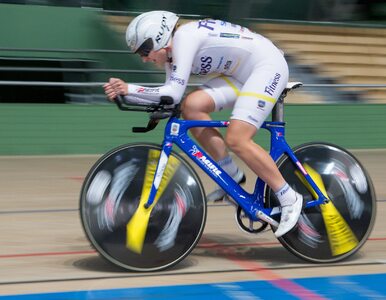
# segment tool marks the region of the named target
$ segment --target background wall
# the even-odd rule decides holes
[[[112,148],[125,143],[144,141],[156,143],[161,142],[165,121],[161,121],[156,130],[146,133],[131,133],[131,126],[146,126],[149,117],[144,113],[121,112],[113,105],[73,105],[65,104],[61,105],[37,104],[2,104],[0,108],[0,155],[45,154],[97,154],[106,152]],[[350,149],[371,148],[386,148],[386,105],[322,105],[287,105],[285,109],[285,119],[287,123],[287,140],[291,146],[312,141],[327,141]],[[268,133],[262,130],[256,137],[256,141],[267,148],[269,144]],[[226,118],[230,112],[213,114],[216,119]]]
[[[4,71],[0,70],[0,80],[63,82],[104,82],[111,76],[119,76],[129,81],[134,81],[158,80],[156,75],[130,74],[94,72],[90,72],[91,68],[98,69],[108,68],[113,69],[149,69],[151,66],[145,66],[141,63],[140,59],[129,54],[124,38],[107,25],[102,14],[93,10],[69,7],[0,4],[0,57],[0,66],[16,67],[53,68],[60,69],[56,72],[41,71],[37,72]],[[49,87],[0,86],[0,102],[31,102],[64,103],[69,99],[64,94],[101,93],[101,89],[89,89],[82,91],[73,88]],[[86,72],[61,72],[65,68],[84,68]],[[27,49],[25,52],[14,49]],[[16,88],[19,93],[14,93]],[[13,47],[13,50],[6,50]]]
[[[46,104],[26,103],[35,101],[32,88],[15,86],[5,87],[0,85],[0,155],[49,154],[75,154],[102,153],[118,145],[136,141],[161,142],[163,125],[159,126],[156,130],[146,134],[133,134],[130,127],[146,125],[148,115],[137,113],[123,113],[104,99],[97,105],[89,101],[83,105],[71,104],[65,99],[61,100],[61,104],[52,104],[59,99],[47,98]],[[78,8],[0,4],[0,48],[23,48],[96,50],[109,50],[128,51],[121,35],[111,29],[100,12]],[[288,123],[288,140],[291,145],[312,141],[327,141],[349,148],[386,148],[386,104],[349,104],[340,104],[286,105],[286,119]],[[15,51],[1,49],[0,54],[0,67],[10,62],[20,62],[22,66],[34,61],[34,66],[41,66],[45,63],[55,63],[58,68],[71,66],[87,68],[113,68],[150,70],[150,66],[143,65],[138,57],[132,55],[91,51]],[[118,76],[128,81],[141,82],[162,82],[164,75],[130,73],[132,74],[94,72],[81,74],[58,72],[57,77],[53,73],[37,72],[31,77],[22,72],[5,72],[0,71],[0,80],[42,80],[65,81],[104,82],[111,76]],[[64,89],[61,94],[82,93],[86,96],[95,93],[102,94],[102,87],[91,89]],[[269,143],[268,133],[259,133],[256,138],[257,142],[267,147]],[[34,87],[39,99],[51,94],[42,87]],[[214,115],[218,118],[226,118],[229,112]],[[143,8],[151,2],[141,2]],[[79,62],[87,62],[77,66]],[[226,3],[232,5],[232,0]],[[295,7],[302,7],[300,3]]]

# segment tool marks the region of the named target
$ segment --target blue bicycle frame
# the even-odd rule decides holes
[[[201,148],[188,136],[188,129],[195,127],[228,127],[229,121],[198,121],[182,120],[172,116],[168,121],[165,128],[161,154],[156,171],[148,201],[145,207],[149,207],[153,202],[170,154],[171,153],[173,144],[175,144],[185,153],[231,197],[243,210],[251,220],[255,221],[262,220],[274,226],[279,224],[270,217],[281,212],[280,207],[268,208],[264,208],[264,195],[266,183],[259,178],[257,178],[253,194],[248,193],[237,183]],[[275,162],[283,153],[287,154],[292,161],[294,163],[318,196],[318,199],[307,202],[306,207],[311,207],[325,203],[327,199],[299,161],[295,156],[285,139],[285,122],[264,122],[261,128],[270,131],[271,137],[270,155]]]

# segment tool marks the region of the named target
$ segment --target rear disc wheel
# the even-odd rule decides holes
[[[375,222],[376,200],[373,186],[369,175],[360,163],[351,153],[335,145],[322,143],[310,143],[299,146],[292,151],[303,165],[308,165],[320,175],[331,203],[320,206],[305,208],[300,216],[297,226],[290,232],[279,238],[280,243],[292,253],[305,260],[318,263],[328,263],[340,261],[347,258],[357,252],[363,245],[369,236]],[[277,162],[278,167],[286,180],[292,188],[303,195],[305,202],[312,201],[313,197],[296,174],[297,168],[287,155],[283,155]],[[272,190],[267,189],[266,194],[267,204],[270,208],[280,205]],[[278,222],[279,217],[275,217]]]

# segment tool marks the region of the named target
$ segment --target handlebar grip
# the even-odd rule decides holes
[[[174,104],[174,101],[172,97],[170,96],[161,96],[160,99],[160,105],[170,105]]]
[[[129,109],[123,106],[124,104],[124,100],[122,95],[116,95],[118,96],[114,99],[114,103],[118,106],[119,109],[124,111],[129,110]]]
[[[174,107],[170,108],[166,108],[165,106],[173,105],[174,101],[172,97],[168,96],[161,96],[159,104],[149,105],[148,106],[131,104],[126,104],[123,95],[119,95],[113,100],[120,110],[125,111],[135,111],[146,112],[151,113],[149,122],[146,127],[133,127],[131,131],[138,133],[142,133],[147,132],[152,130],[156,127],[159,122],[159,120],[168,118],[179,112],[178,111],[179,107],[178,105]]]
[[[150,117],[152,119],[165,119],[171,117],[173,113],[172,111],[161,111],[157,112],[153,112]]]

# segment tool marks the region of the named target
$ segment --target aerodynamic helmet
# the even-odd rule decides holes
[[[156,51],[166,47],[176,24],[179,18],[176,14],[166,11],[150,11],[142,14],[134,18],[127,27],[126,34],[126,40],[129,47],[132,51],[141,55],[142,56],[147,56],[151,50]]]

